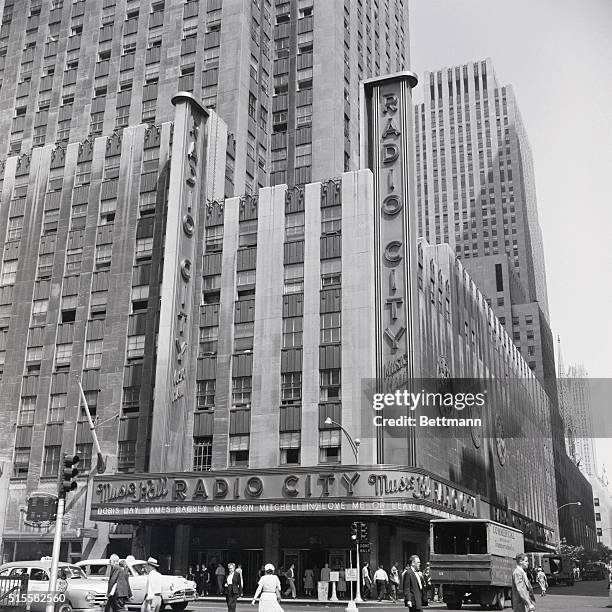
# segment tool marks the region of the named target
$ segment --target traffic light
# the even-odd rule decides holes
[[[74,466],[79,463],[80,459],[78,455],[64,454],[63,466],[59,490],[59,497],[65,497],[68,492],[74,491],[77,487],[76,477],[77,477],[80,471]]]
[[[358,523],[356,522],[352,522],[351,525],[351,540],[355,542],[358,538]]]
[[[368,524],[364,522],[359,523],[359,541],[362,542],[367,542],[368,540]]]

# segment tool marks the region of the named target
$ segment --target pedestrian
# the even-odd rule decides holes
[[[114,612],[114,602],[116,586],[112,586],[116,584],[116,579],[115,575],[118,569],[119,559],[118,555],[112,553],[109,560],[108,572],[107,597],[104,612]]]
[[[281,596],[281,587],[279,578],[274,573],[275,569],[273,565],[269,563],[264,566],[265,575],[258,580],[258,586],[251,603],[254,606],[259,596],[259,605],[258,612],[284,612],[280,606]]]
[[[363,566],[361,571],[361,575],[363,590],[362,596],[364,600],[370,598],[371,594],[372,581],[370,575],[369,568],[369,564],[367,561]]]
[[[224,590],[225,578],[226,574],[225,569],[221,563],[219,563],[215,571],[215,573],[217,584],[217,592],[219,596],[224,596]]]
[[[404,603],[405,607],[409,607],[412,611],[422,611],[423,605],[423,583],[420,574],[420,558],[416,555],[410,556],[410,567],[403,573],[402,588],[404,595]]]
[[[185,577],[188,580],[194,582],[196,582],[196,576],[195,574],[192,566],[188,566],[188,571]]]
[[[536,580],[539,585],[541,589],[541,595],[542,597],[546,595],[548,585],[546,576],[541,567],[536,568]]]
[[[398,567],[398,562],[395,562],[392,566],[390,570],[389,575],[390,593],[392,601],[395,603],[397,602],[397,595],[399,587],[400,581]]]
[[[111,564],[113,564],[113,570],[109,579],[107,593],[111,612],[124,612],[127,600],[132,597],[132,593],[129,582],[129,577],[127,571],[127,566],[124,560],[120,561],[117,555],[114,555],[115,560],[111,554]]]
[[[382,564],[380,564],[373,577],[375,583],[378,595],[378,600],[379,602],[385,597],[386,593],[386,586],[389,580],[389,577]]]
[[[296,599],[295,573],[295,565],[292,563],[288,569],[285,574],[287,581],[287,586],[286,591],[282,594],[286,596],[291,594],[292,599]]]
[[[304,590],[306,597],[310,597],[314,588],[314,569],[307,568],[304,573]]]
[[[238,598],[242,595],[241,578],[240,573],[236,571],[236,567],[235,563],[228,563],[228,574],[225,583],[225,594],[228,612],[235,612]]]
[[[513,612],[530,612],[535,610],[533,591],[525,570],[528,568],[528,557],[523,553],[516,554],[516,566],[512,575],[512,600]]]
[[[145,592],[145,596],[141,608],[141,612],[159,612],[162,601],[162,582],[161,575],[158,570],[159,566],[157,559],[150,557],[147,560],[148,571]]]
[[[338,595],[341,600],[345,597],[347,588],[345,570],[342,566],[339,571],[339,579],[337,587]]]

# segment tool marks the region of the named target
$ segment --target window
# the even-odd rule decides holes
[[[340,320],[341,316],[341,312],[331,312],[333,313],[322,314],[320,315],[321,319],[320,340],[320,344],[336,344],[341,342],[341,324]]]
[[[17,217],[13,217],[9,219],[6,241],[18,240],[21,238],[23,226],[23,216],[19,216]]]
[[[296,146],[296,164],[295,162],[296,167],[310,166],[312,162],[312,144],[310,143],[300,145]]]
[[[66,251],[66,263],[65,265],[66,275],[77,274],[79,273],[81,266],[83,248],[78,248],[76,249],[70,249]],[[72,229],[77,229],[73,223]],[[84,221],[86,217],[81,217]]]
[[[248,270],[244,271],[237,272],[237,280],[236,282],[238,287],[247,285],[251,285],[255,284],[256,280],[256,270]]]
[[[341,229],[341,206],[334,206],[321,209],[322,220],[321,229],[322,234],[332,234],[339,233]]]
[[[235,324],[234,335],[234,352],[252,351],[253,347],[254,326],[254,322],[248,322],[246,323],[239,323]]]
[[[118,445],[118,461],[117,472],[126,472],[133,471],[135,464],[136,444],[136,440],[129,440],[127,441],[120,441]]]
[[[239,247],[244,247],[253,246],[257,244],[257,219],[252,220],[242,221],[239,225]]]
[[[196,408],[199,410],[207,410],[214,409],[216,380],[206,380],[204,381],[197,381],[196,398]]]
[[[17,269],[18,260],[12,260],[3,262],[2,267],[2,271],[0,275],[0,286],[6,286],[15,284]]]
[[[281,398],[282,404],[292,404],[299,403],[301,400],[302,377],[301,372],[294,372],[290,373],[283,373],[281,381]]]
[[[212,437],[193,437],[193,471],[199,472],[202,471],[208,471],[211,469],[212,451]]]
[[[229,444],[230,466],[248,467],[249,455],[249,435],[232,435],[229,439]]]
[[[103,340],[94,340],[86,342],[85,361],[85,368],[88,369],[100,368],[101,364],[102,353],[103,347]]]
[[[30,447],[19,447],[15,449],[13,465],[13,476],[17,478],[26,477],[28,473],[29,466],[30,460]]]
[[[82,443],[76,445],[76,454],[79,456],[80,460],[78,467],[81,472],[88,472],[91,470],[92,460],[92,451],[93,443]]]
[[[304,267],[302,263],[296,264],[286,265],[284,269],[284,294],[299,293],[303,292],[304,280]]]
[[[295,213],[286,214],[285,225],[285,236],[287,242],[301,240],[304,238],[304,212],[299,212]]]
[[[252,382],[252,378],[248,376],[246,377],[237,377],[232,379],[232,402],[233,406],[250,404],[251,400]]]
[[[44,447],[43,464],[42,473],[41,475],[45,477],[58,476],[60,463],[61,445],[50,445]]]
[[[321,288],[324,289],[341,285],[341,260],[338,258],[336,259],[325,260],[321,262]]]
[[[56,394],[51,396],[49,408],[48,418],[47,423],[64,423],[64,418],[65,410],[67,402],[67,394]]]
[[[283,349],[290,348],[301,347],[303,342],[303,317],[292,317],[283,319]]]
[[[110,267],[111,263],[112,255],[112,244],[105,244],[97,246],[96,251],[96,258],[95,263],[97,268],[103,268]]]
[[[18,419],[18,425],[33,425],[36,406],[36,396],[25,396],[21,398]]]
[[[140,358],[144,357],[145,339],[145,335],[140,335],[136,336],[128,336],[127,355],[128,359]]]
[[[283,465],[295,465],[300,463],[300,454],[301,436],[300,432],[280,432],[280,463]]]
[[[340,429],[327,429],[325,430],[319,431],[319,463],[340,463]]]
[[[598,497],[595,497],[594,500],[594,506],[598,507],[599,505],[600,507],[600,502]]]
[[[320,401],[336,401],[340,399],[341,395],[341,373],[340,369],[332,369],[328,370],[320,370]]]
[[[32,310],[32,324],[41,324],[46,322],[47,313],[48,307],[48,299],[43,300],[37,300],[33,301]]]
[[[61,367],[65,367],[70,365],[70,361],[72,356],[72,343],[66,344],[58,344],[56,347],[56,369]]]
[[[153,237],[147,237],[143,238],[136,239],[136,259],[139,260],[150,258],[152,255]]]
[[[199,337],[199,357],[216,354],[217,352],[218,333],[219,329],[216,325],[212,327],[206,327],[200,328]]]
[[[532,330],[527,330],[527,339],[529,340],[533,340],[534,338],[534,331]]]
[[[82,162],[77,165],[75,180],[75,186],[78,186],[89,183],[91,178],[91,171],[92,165],[91,160],[87,162]]]
[[[214,252],[218,252],[222,251],[223,239],[223,228],[222,224],[217,226],[207,227],[206,230],[206,253]]]
[[[122,394],[122,414],[130,414],[139,412],[140,402],[140,386],[133,386],[129,387],[124,387]]]
[[[595,513],[595,517],[596,521],[601,521],[601,514],[599,513]]]

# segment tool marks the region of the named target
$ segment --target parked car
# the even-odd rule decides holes
[[[195,582],[187,580],[181,576],[162,575],[162,608],[166,605],[170,605],[175,612],[185,610],[189,602],[197,600],[196,586]],[[126,604],[128,608],[140,608],[145,596],[149,569],[145,560],[126,560],[130,585],[133,595],[131,599]],[[89,559],[76,563],[88,576],[108,581],[110,559]]]
[[[66,579],[65,601],[57,602],[55,608],[56,612],[102,612],[106,601],[107,584],[104,580],[87,577],[82,569],[73,564],[60,562],[58,568],[58,578]],[[36,601],[37,597],[47,593],[49,588],[51,561],[48,557],[38,561],[22,561],[7,563],[0,566],[0,577],[28,576],[28,584],[27,595],[30,600],[30,611],[35,612],[45,612],[46,606],[46,601]]]

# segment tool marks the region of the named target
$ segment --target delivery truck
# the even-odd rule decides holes
[[[502,610],[511,597],[512,573],[516,565],[515,556],[524,551],[524,539],[522,531],[485,519],[441,519],[430,521],[430,567],[432,584],[442,584],[443,599],[448,609],[459,610],[465,601],[493,609]]]
[[[550,553],[534,552],[532,553],[527,553],[530,569],[541,567],[547,578],[549,586],[558,585],[574,586],[574,570],[575,564],[569,556],[560,554]]]

